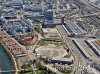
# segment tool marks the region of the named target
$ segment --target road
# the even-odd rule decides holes
[[[82,39],[84,38],[80,38],[79,40],[78,38],[78,41],[82,46],[85,50],[90,56],[90,59],[94,60],[92,61],[100,62],[100,59],[98,57],[93,51],[85,42],[86,38]]]
[[[56,27],[62,37],[65,43],[66,42],[67,43],[70,49],[74,55],[76,57],[74,63],[75,69],[75,71],[76,69],[75,74],[81,74],[81,70],[79,70],[79,66],[81,61],[80,62],[80,58],[84,57],[82,56],[81,55],[78,50],[76,46],[73,44],[71,39],[69,39],[67,32],[65,30],[62,25],[57,25]]]
[[[83,0],[80,1],[84,4],[84,7],[82,13],[84,16],[85,17],[90,20],[90,24],[94,24],[95,26],[100,27],[100,19],[97,18],[97,15],[100,15],[100,9],[99,8],[94,6],[94,5],[91,4],[86,0],[83,1]],[[79,3],[78,2],[78,4],[79,4]],[[85,16],[86,15],[88,16]]]
[[[76,70],[75,69],[75,74],[81,74],[82,71],[84,67],[85,66],[89,63],[91,63],[90,59],[91,60],[93,61],[91,62],[99,62],[100,60],[99,59],[95,54],[84,41],[87,37],[77,38],[73,37],[75,38],[68,37],[68,35],[66,31],[65,30],[62,25],[57,25],[56,27],[57,29],[64,41],[65,42],[67,43],[70,49],[75,56],[75,58],[76,58],[74,62],[74,66]],[[79,50],[75,44],[74,44],[72,40],[74,39],[78,39],[80,44],[81,44],[84,49],[86,49],[86,51],[90,56],[90,58],[88,59],[83,56],[83,55]],[[81,40],[82,40],[82,41],[81,42]]]
[[[79,11],[78,14],[77,12],[78,16],[74,16],[68,17],[66,15],[66,19],[69,19],[67,18],[72,19],[86,18],[90,20],[90,24],[93,24],[97,26],[98,27],[99,27],[100,21],[100,20],[95,16],[100,15],[100,9],[92,5],[85,0],[86,1],[80,0],[82,1],[77,0],[73,0],[71,1],[79,7]]]

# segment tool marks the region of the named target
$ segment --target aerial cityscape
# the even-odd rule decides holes
[[[0,0],[0,74],[100,74],[100,0]]]

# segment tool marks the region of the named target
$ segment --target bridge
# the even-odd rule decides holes
[[[19,70],[10,70],[0,71],[0,73],[7,73],[14,72],[25,71],[26,70],[27,71],[29,69],[23,69]]]
[[[5,73],[16,72],[16,70],[7,70],[3,71],[0,71],[0,73]],[[20,71],[19,69],[18,71]]]

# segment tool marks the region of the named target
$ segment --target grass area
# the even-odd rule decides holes
[[[53,44],[57,46],[62,46],[63,44],[64,43],[60,40],[55,40],[45,39],[41,39],[38,43],[38,45],[43,46],[45,46],[49,44]]]
[[[31,65],[23,65],[23,68],[24,70],[19,71],[18,74],[33,74],[33,71]]]
[[[48,67],[45,67],[40,64],[38,64],[37,67],[38,68],[35,72],[37,73],[35,74],[57,74],[55,73],[50,70],[46,68]]]
[[[61,71],[63,74],[70,74],[74,71],[70,70],[65,70]]]
[[[18,61],[19,57],[17,57],[15,58],[17,65],[17,69],[20,69],[20,67],[18,63]]]
[[[34,71],[37,73],[35,74],[40,74],[40,71],[38,70]]]
[[[36,70],[36,72],[35,70],[36,74],[44,74],[46,72],[43,70]]]
[[[33,71],[26,71],[24,70],[17,73],[18,74],[33,74]]]
[[[38,43],[38,45],[43,46],[47,45],[47,42],[43,39],[41,39]]]
[[[30,66],[27,67],[28,70],[32,70],[32,67]]]

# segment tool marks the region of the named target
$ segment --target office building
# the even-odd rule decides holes
[[[45,21],[46,20],[53,20],[53,11],[50,9],[44,12]]]
[[[12,8],[17,9],[22,9],[23,8],[23,4],[19,1],[13,1],[9,4]]]

